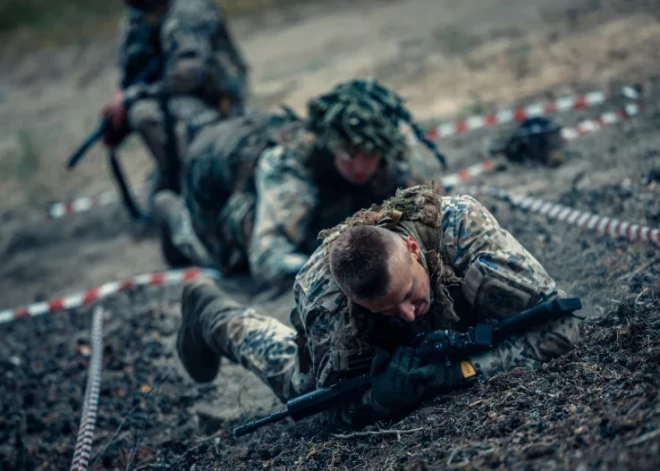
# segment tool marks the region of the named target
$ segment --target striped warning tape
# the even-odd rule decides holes
[[[495,163],[492,159],[487,159],[460,171],[443,177],[440,180],[440,185],[444,187],[445,191],[450,191],[452,188],[461,183],[469,180],[484,173],[490,172],[495,169]]]
[[[577,125],[573,127],[566,127],[561,130],[562,138],[566,141],[570,141],[580,137],[597,131],[607,125],[615,124],[620,122],[627,118],[632,117],[640,113],[641,107],[641,103],[631,103],[622,108],[617,110],[606,112],[595,118],[582,121]]]
[[[71,468],[71,471],[86,471],[88,467],[91,453],[91,448],[99,402],[103,354],[103,322],[104,312],[101,307],[97,307],[94,312],[92,321],[91,338],[91,356],[88,369],[87,381],[76,445]]]
[[[477,196],[488,195],[508,202],[514,206],[526,211],[544,216],[552,220],[555,219],[561,222],[599,233],[614,238],[623,238],[633,242],[646,242],[660,244],[660,229],[618,220],[614,218],[606,217],[589,212],[582,211],[559,204],[549,202],[535,198],[512,194],[501,188],[487,187],[472,187],[465,189],[465,193]]]
[[[160,273],[139,275],[126,280],[106,283],[98,287],[79,293],[54,299],[50,301],[36,303],[19,308],[0,311],[0,324],[10,322],[16,319],[39,316],[57,311],[78,308],[108,297],[119,292],[131,289],[138,286],[150,286],[183,283],[201,276],[217,278],[219,276],[216,270],[192,268],[183,270],[174,270]]]
[[[507,110],[491,116],[497,116],[504,117],[509,115],[513,118],[495,120],[484,117],[473,117],[463,121],[470,124],[461,125],[456,129],[465,130],[473,130],[483,127],[491,127],[484,125],[478,126],[479,118],[485,123],[503,124],[522,120],[528,117],[537,116],[554,111],[562,111],[572,109],[577,109],[606,102],[606,95],[602,92],[593,92],[582,96],[566,97],[544,104],[536,104],[514,110]],[[640,107],[639,103],[631,103],[621,110],[606,112],[593,119],[585,120],[573,127],[562,128],[562,136],[564,140],[569,141],[598,130],[607,125],[619,122],[627,117],[633,116],[639,113]],[[87,211],[95,208],[113,204],[119,201],[118,194],[112,191],[108,191],[94,197],[81,197],[71,201],[54,203],[46,211],[47,217],[51,219],[57,219],[73,214]],[[447,134],[447,131],[439,132],[438,130],[449,125],[442,125],[429,131],[426,136],[433,140],[455,134]],[[460,177],[456,174],[445,177],[451,182],[461,182]],[[414,146],[417,142],[412,134],[409,138],[409,143]],[[450,183],[449,186],[453,186],[457,183]],[[458,173],[469,171],[466,169]],[[540,110],[546,110],[540,114]]]
[[[551,101],[531,104],[524,107],[502,110],[492,114],[477,115],[464,119],[441,124],[428,131],[427,135],[429,139],[435,140],[455,136],[479,129],[519,122],[531,117],[543,116],[558,112],[580,109],[605,103],[607,99],[607,95],[599,90],[584,95],[568,96]]]
[[[575,139],[597,131],[608,125],[618,123],[629,117],[637,115],[641,109],[639,103],[632,103],[619,110],[604,113],[593,119],[585,120],[572,127],[561,128],[562,137],[564,141],[570,141]],[[495,168],[495,161],[488,159],[460,171],[440,178],[440,184],[448,191],[459,184],[485,173],[492,172]]]
[[[71,201],[65,202],[58,202],[51,205],[47,210],[47,217],[51,219],[57,219],[71,214],[88,211],[93,208],[104,206],[116,203],[119,199],[117,193],[113,191],[107,191],[97,196],[89,197],[80,197]]]

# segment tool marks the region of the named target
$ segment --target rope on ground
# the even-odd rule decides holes
[[[18,308],[0,311],[0,324],[7,323],[20,318],[34,317],[58,311],[82,307],[120,292],[132,289],[138,286],[153,286],[158,285],[181,284],[201,276],[215,278],[219,276],[218,272],[210,269],[191,268],[182,270],[174,270],[152,274],[142,274],[126,280],[110,282],[89,290],[71,295],[54,299],[50,301],[36,303]]]
[[[101,307],[97,307],[94,312],[92,321],[91,338],[91,356],[89,364],[86,388],[85,393],[78,435],[72,464],[71,471],[86,471],[88,467],[90,457],[96,418],[98,409],[103,355],[103,324],[104,312]]]
[[[660,244],[660,229],[618,220],[614,218],[606,217],[589,212],[579,210],[559,204],[549,202],[536,198],[513,194],[501,188],[487,187],[472,187],[464,189],[465,193],[475,196],[487,195],[508,202],[513,206],[526,211],[544,216],[552,220],[556,220],[613,238],[622,238],[634,242],[642,242]]]

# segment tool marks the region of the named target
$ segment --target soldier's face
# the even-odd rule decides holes
[[[362,185],[366,183],[373,177],[380,167],[381,160],[379,156],[375,154],[367,154],[357,153],[350,155],[343,153],[337,153],[334,158],[335,166],[344,179],[355,185]]]
[[[430,280],[427,272],[420,261],[420,249],[418,244],[411,236],[401,242],[403,242],[400,253],[390,255],[390,281],[387,292],[384,296],[370,300],[352,300],[368,310],[390,317],[395,316],[407,322],[412,322],[416,319],[425,315],[430,310]]]

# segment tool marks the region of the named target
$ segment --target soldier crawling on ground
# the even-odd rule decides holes
[[[248,69],[228,30],[226,19],[213,0],[123,0],[128,8],[121,27],[119,43],[119,64],[121,75],[119,87],[102,112],[110,124],[104,136],[104,144],[116,148],[131,130],[137,131],[157,163],[153,178],[151,195],[163,188],[178,190],[180,157],[184,152],[193,132],[205,125],[242,113],[246,93]],[[138,83],[133,83],[146,67],[152,72]]]
[[[401,128],[402,123],[408,124],[420,139],[443,161],[442,156],[414,122],[398,96],[374,80],[352,80],[339,84],[330,91],[309,101],[307,119],[300,120],[290,111],[284,114],[248,113],[244,116],[206,127],[196,137],[186,158],[182,198],[164,190],[156,198],[156,215],[163,227],[164,251],[170,262],[217,267],[226,275],[247,270],[260,286],[290,288],[295,276],[319,243],[317,237],[318,231],[337,224],[358,210],[394,195],[396,189],[424,181],[420,154],[413,155]]]
[[[355,375],[351,359],[372,356],[371,388],[359,399],[332,411],[329,418],[338,426],[359,427],[378,420],[396,418],[411,411],[424,400],[472,384],[475,378],[484,380],[513,367],[535,367],[570,350],[579,335],[578,318],[572,314],[511,337],[482,353],[467,356],[459,361],[421,366],[416,350],[407,346],[416,335],[442,329],[460,331],[475,323],[500,320],[552,299],[566,297],[540,264],[479,202],[468,196],[441,197],[428,185],[401,190],[379,207],[360,211],[335,228],[323,232],[324,240],[296,277],[294,288],[295,305],[289,318],[293,328],[234,301],[207,278],[186,284],[182,298],[183,321],[177,343],[179,357],[193,379],[202,383],[215,379],[223,357],[254,372],[283,402]]]

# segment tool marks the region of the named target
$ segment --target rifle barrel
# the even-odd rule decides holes
[[[97,127],[87,138],[72,155],[69,160],[67,166],[70,170],[77,165],[77,164],[89,149],[104,134],[109,124],[107,120],[103,118]]]
[[[520,333],[546,322],[560,318],[582,308],[581,300],[576,296],[571,298],[558,298],[551,301],[540,304],[523,312],[507,318],[501,321],[495,328],[495,334],[498,340],[516,333]]]
[[[276,422],[280,421],[284,419],[290,415],[289,411],[286,409],[268,416],[261,419],[255,420],[247,423],[234,429],[234,436],[237,437],[248,434],[263,426]]]

